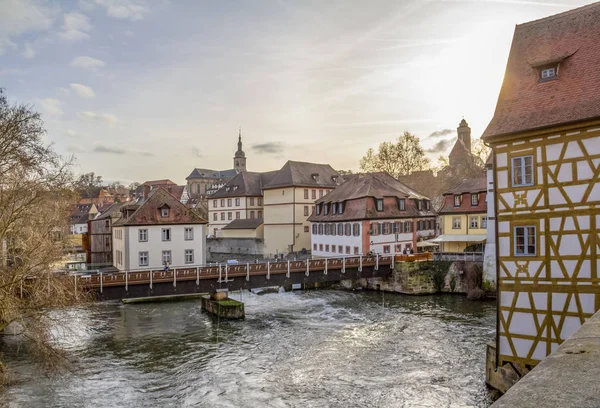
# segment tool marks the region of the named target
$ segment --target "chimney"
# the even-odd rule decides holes
[[[143,198],[146,199],[147,199],[150,191],[150,186],[148,185],[144,185],[143,188]]]

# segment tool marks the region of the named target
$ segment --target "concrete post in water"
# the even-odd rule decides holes
[[[125,274],[125,291],[128,292],[128,272],[126,269]]]
[[[270,279],[270,261],[268,261],[267,264],[267,274],[266,278],[267,280]]]
[[[325,258],[325,262],[324,275],[327,275],[328,259],[329,258]]]
[[[103,291],[103,282],[102,278],[103,278],[102,272],[99,273],[100,283],[100,292],[102,295]]]
[[[245,311],[244,304],[240,301],[234,300],[228,298],[228,293],[223,291],[224,292],[216,292],[208,296],[203,296],[201,299],[202,305],[202,309],[208,311],[208,312],[221,318],[230,319],[241,319],[245,317]]]
[[[286,277],[289,278],[290,276],[290,260],[287,260],[287,272]]]
[[[197,267],[196,270],[196,285],[199,286],[199,277],[200,267]]]
[[[306,261],[306,274],[304,275],[309,276],[310,263],[308,262],[310,262],[308,258]]]
[[[176,287],[176,276],[177,270],[175,269],[173,269],[173,286]]]

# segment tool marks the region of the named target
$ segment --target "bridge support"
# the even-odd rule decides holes
[[[216,292],[208,296],[201,297],[202,309],[220,318],[229,319],[243,319],[245,316],[245,312],[244,303],[228,298],[228,292],[223,291],[221,292]]]

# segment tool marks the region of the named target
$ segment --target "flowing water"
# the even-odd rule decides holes
[[[495,308],[493,303],[470,301],[461,296],[444,295],[418,297],[368,292],[309,291],[260,295],[245,293],[246,319],[242,321],[220,321],[201,311],[198,301],[138,304],[103,303],[62,313],[72,328],[64,338],[64,348],[77,359],[77,371],[45,376],[12,347],[4,347],[5,358],[20,380],[0,394],[0,406],[21,407],[365,407],[488,407],[491,401],[484,383],[485,344],[494,338]]]

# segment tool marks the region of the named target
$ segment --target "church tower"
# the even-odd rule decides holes
[[[241,129],[240,127],[239,133],[238,144],[238,148],[234,156],[234,169],[235,169],[237,173],[244,171],[246,171],[246,158],[245,153],[242,149],[241,133]]]
[[[470,154],[471,150],[471,129],[465,119],[463,118],[459,125],[457,129],[458,139],[462,141],[466,149]]]

